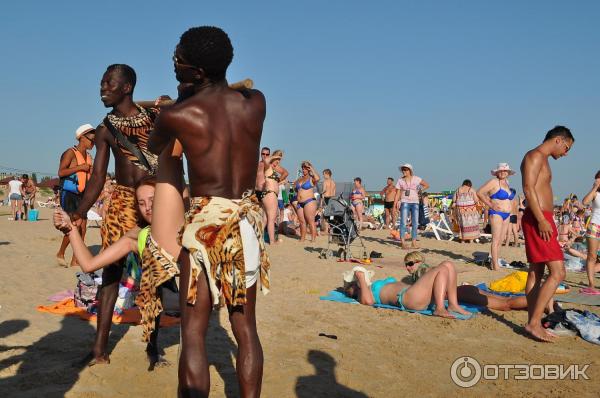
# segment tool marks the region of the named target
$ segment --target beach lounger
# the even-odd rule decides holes
[[[452,230],[444,214],[443,213],[439,215],[439,220],[433,221],[427,224],[424,232],[432,232],[437,240],[452,240],[458,237]]]
[[[94,211],[90,209],[87,214],[87,217],[88,221],[92,221],[95,222],[96,226],[99,227],[100,227],[100,222],[102,221],[102,217],[97,213]]]
[[[58,206],[56,203],[52,202],[45,202],[37,201],[38,206],[41,208],[52,208],[52,209],[57,207]]]

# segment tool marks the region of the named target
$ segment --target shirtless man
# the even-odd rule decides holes
[[[553,193],[551,185],[552,174],[548,160],[549,156],[556,159],[567,155],[574,142],[574,138],[569,129],[563,126],[556,126],[546,134],[543,143],[526,153],[521,164],[522,182],[527,204],[522,220],[522,227],[524,235],[527,258],[530,265],[526,287],[528,310],[528,322],[524,329],[534,338],[543,341],[549,342],[554,340],[556,336],[542,327],[541,319],[544,314],[544,309],[552,298],[556,289],[565,276],[564,258],[563,253],[557,239],[558,235],[557,228],[553,220]],[[549,274],[544,283],[542,282],[545,266],[548,266]]]
[[[266,106],[263,94],[256,90],[234,91],[228,87],[225,74],[233,56],[233,49],[226,33],[215,27],[191,28],[182,35],[173,58],[177,80],[187,88],[181,90],[178,103],[162,111],[156,123],[156,128],[148,146],[155,153],[160,153],[175,138],[181,143],[188,162],[191,202],[179,240],[183,247],[179,256],[180,272],[180,300],[182,319],[181,328],[182,342],[179,369],[179,396],[207,396],[210,390],[209,375],[205,340],[211,309],[222,301],[228,306],[230,323],[238,345],[237,372],[241,397],[256,397],[260,395],[262,382],[263,354],[256,328],[255,309],[257,282],[259,275],[264,294],[268,291],[268,258],[264,250],[263,231],[263,213],[256,196],[251,192],[257,185],[258,162],[255,155],[259,148]]]
[[[386,186],[382,190],[380,194],[384,201],[385,219],[385,227],[393,228],[395,224],[394,221],[395,214],[394,207],[394,201],[396,194],[397,189],[395,187],[394,182],[394,178],[388,176]]]
[[[115,139],[105,122],[98,126],[95,137],[96,157],[93,164],[92,175],[79,205],[70,218],[79,224],[99,196],[104,186],[111,150],[115,160],[115,187],[101,227],[102,245],[104,249],[116,242],[130,230],[137,226],[138,216],[135,201],[135,192],[134,188],[139,181],[153,172],[152,166],[157,161],[145,150],[149,134],[154,126],[155,110],[147,110],[137,106],[132,98],[136,80],[135,71],[130,66],[123,64],[115,64],[108,67],[102,78],[100,85],[101,100],[106,108],[112,108],[106,119],[128,139],[135,144],[145,157],[146,163]],[[107,347],[113,312],[118,293],[118,285],[122,275],[124,260],[104,268],[102,278],[102,287],[99,293],[99,303],[95,341],[90,358],[90,365],[110,362]]]
[[[322,207],[326,207],[328,204],[330,199],[336,195],[336,186],[335,182],[332,178],[332,171],[329,169],[325,169],[323,172],[324,179],[323,184],[323,194],[322,196],[323,200]],[[326,232],[328,231],[328,227],[327,218],[323,216],[323,220],[321,224],[322,228],[321,229]]]
[[[22,179],[23,184],[21,188],[23,192],[23,209],[24,215],[23,220],[28,220],[28,209],[35,209],[35,197],[37,192],[37,188],[33,180],[29,178],[28,174],[23,174]]]

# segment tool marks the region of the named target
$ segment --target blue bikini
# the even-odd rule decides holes
[[[307,181],[305,181],[301,186],[297,181],[295,186],[296,188],[296,192],[299,192],[300,189],[306,190],[314,188],[312,184],[310,177]],[[297,208],[303,208],[308,204],[313,201],[315,201],[314,197],[308,199],[303,202],[298,202],[298,204]]]
[[[510,193],[506,191],[500,186],[499,190],[492,195],[490,195],[490,199],[501,200],[513,200],[516,194],[515,190],[509,187]],[[490,217],[495,214],[501,216],[502,219],[505,220],[510,216],[509,212],[496,211],[492,209],[489,209],[488,214]]]

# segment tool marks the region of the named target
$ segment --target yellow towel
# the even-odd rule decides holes
[[[528,273],[523,271],[517,271],[512,273],[501,279],[494,281],[489,284],[489,289],[499,292],[505,292],[516,293],[523,292],[525,289]]]

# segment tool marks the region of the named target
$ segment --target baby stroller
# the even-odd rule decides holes
[[[337,245],[340,260],[349,260],[354,258],[351,251],[351,246],[355,247],[360,246],[362,249],[362,259],[368,258],[365,246],[361,238],[353,216],[353,213],[348,202],[341,195],[336,198],[332,197],[324,208],[323,213],[324,218],[327,219],[329,225],[328,244],[327,248],[322,250],[320,254],[320,258],[325,259],[333,257],[332,245]],[[352,244],[358,237],[358,244]]]

